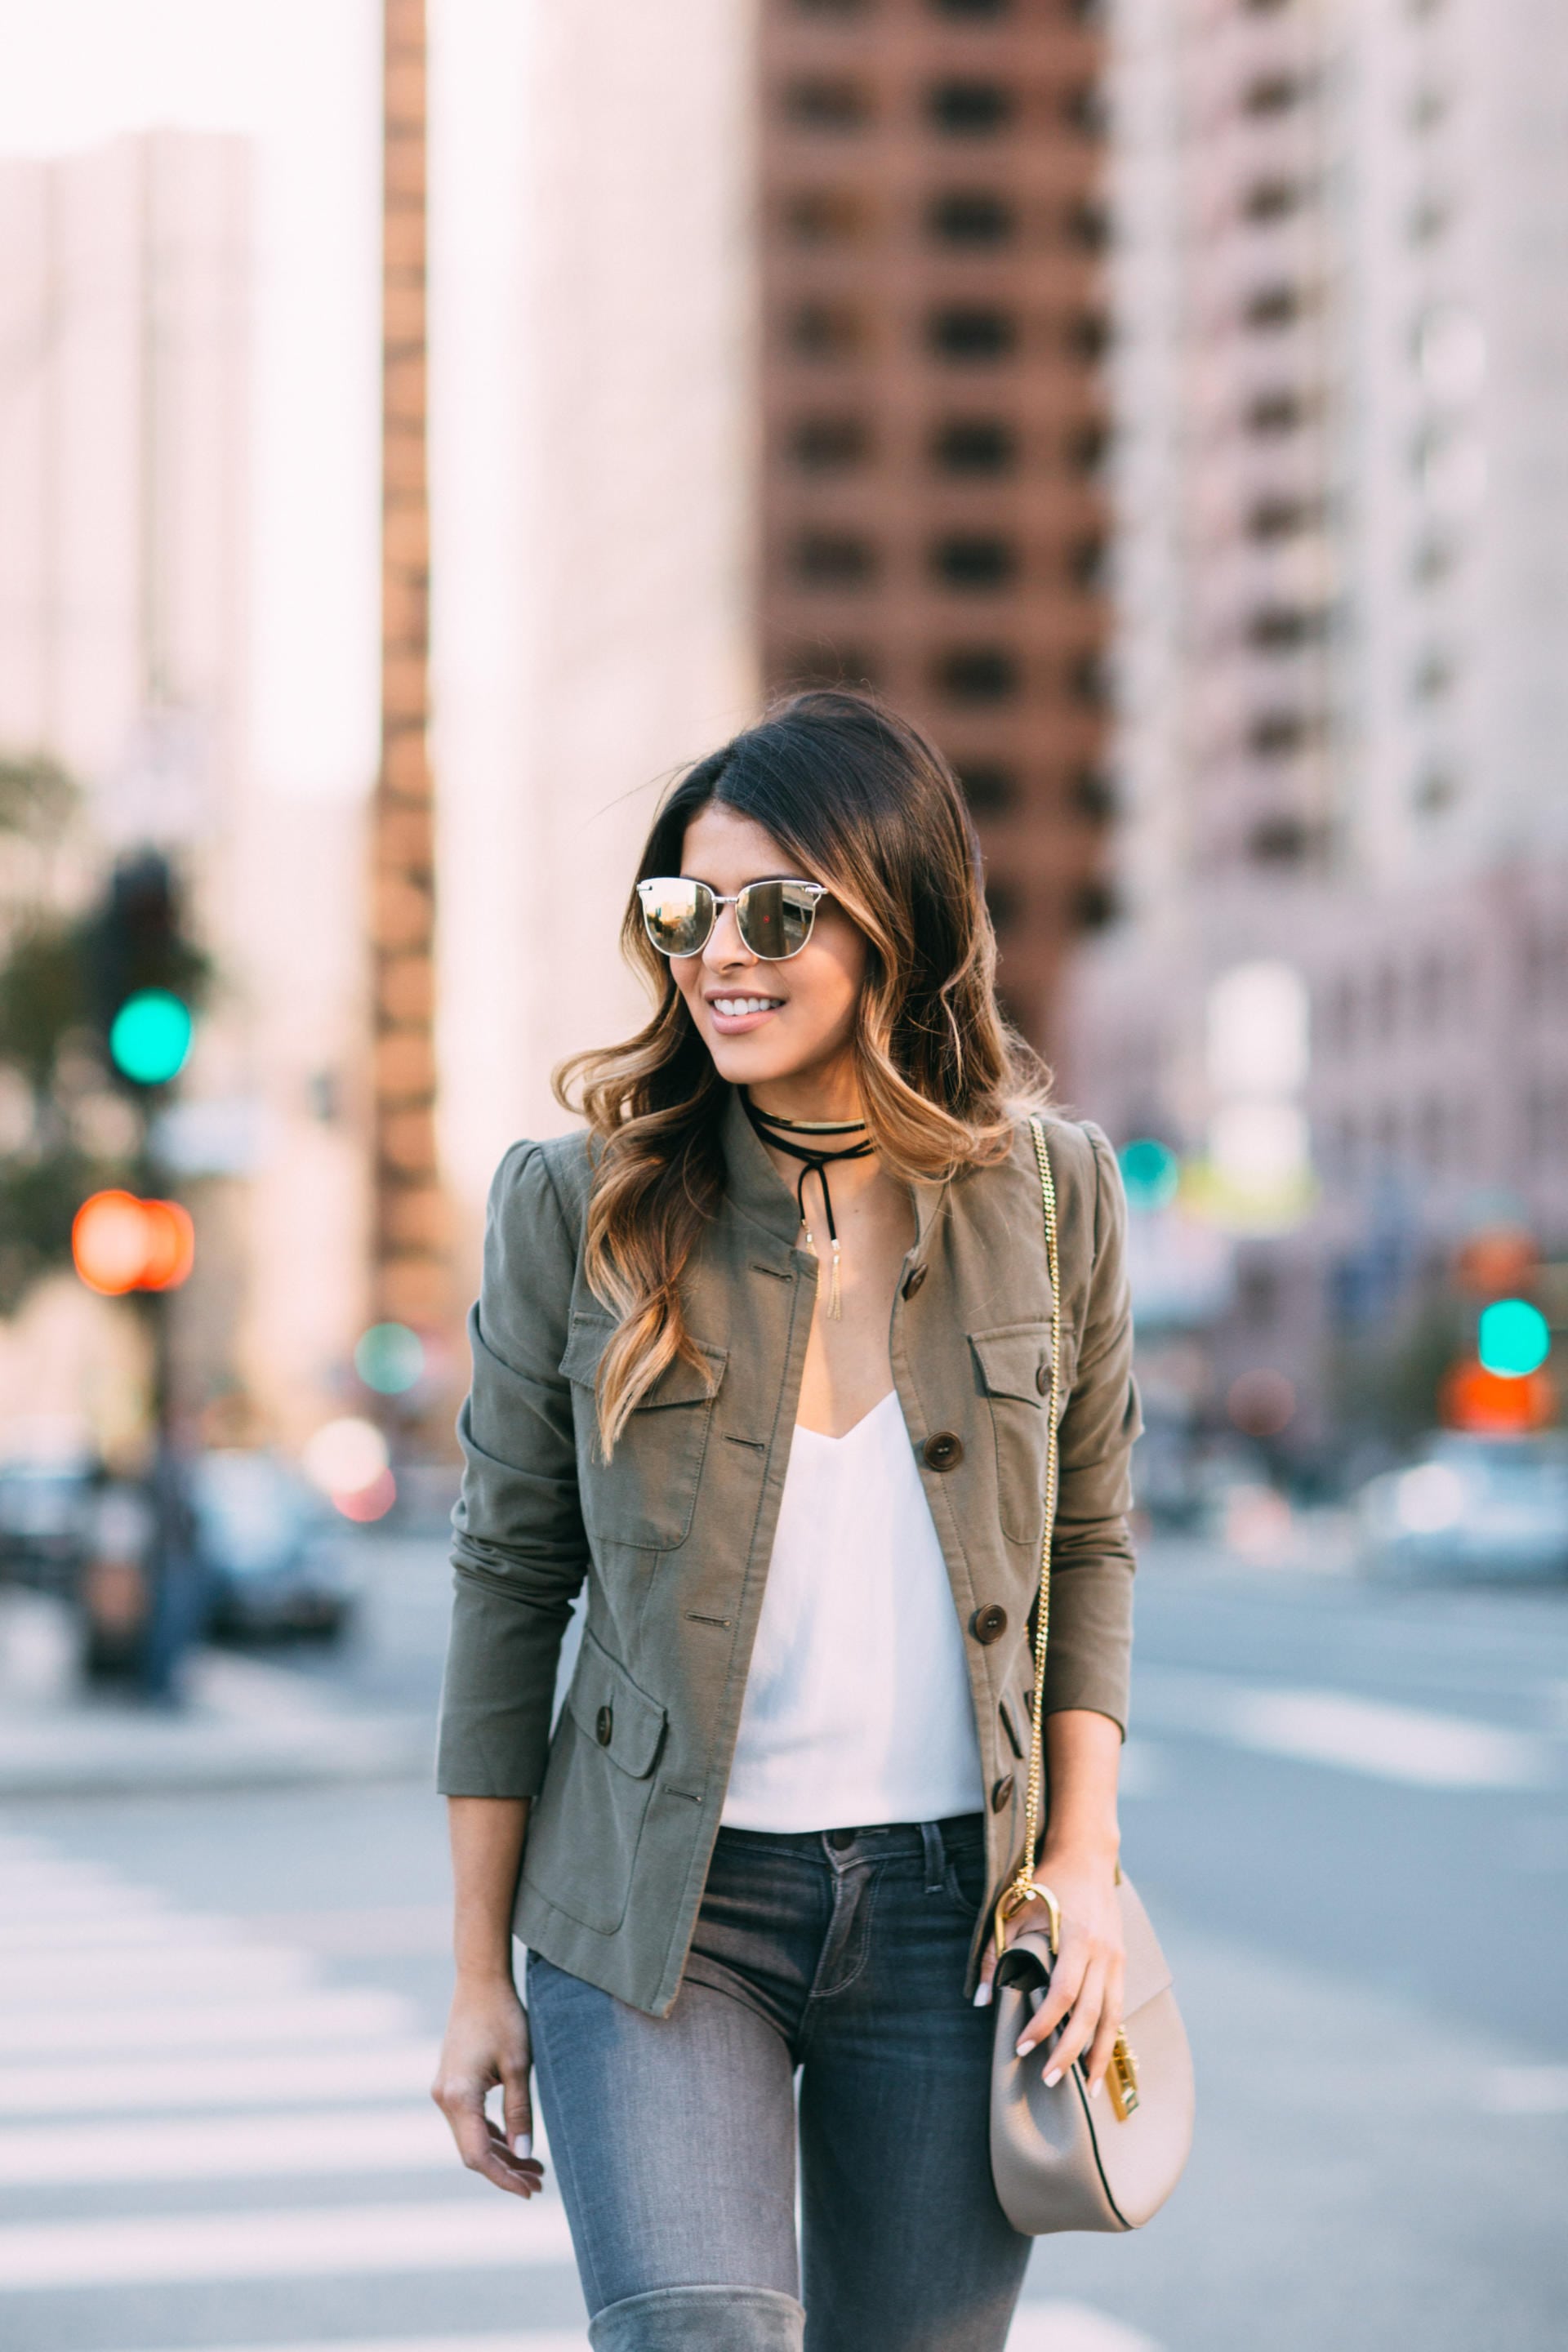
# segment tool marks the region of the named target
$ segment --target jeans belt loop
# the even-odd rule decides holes
[[[943,1886],[946,1859],[941,1831],[937,1822],[927,1821],[921,1823],[926,1876],[925,1891],[928,1895],[940,1893]]]

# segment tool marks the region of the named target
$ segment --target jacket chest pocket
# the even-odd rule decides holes
[[[1026,1543],[1037,1540],[1040,1528],[1046,1464],[1047,1412],[1050,1385],[1051,1335],[1048,1322],[1017,1324],[970,1336],[992,1423],[996,1461],[999,1519],[1003,1532],[1010,1540]]]
[[[595,1385],[600,1357],[616,1327],[609,1319],[574,1316],[560,1370],[574,1383],[580,1490],[584,1525],[590,1538],[652,1550],[672,1549],[684,1542],[690,1531],[714,1402],[725,1370],[727,1351],[699,1341],[700,1368],[678,1358],[661,1375],[630,1415],[606,1464],[599,1444]]]

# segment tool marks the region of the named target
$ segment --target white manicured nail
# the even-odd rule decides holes
[[[525,2160],[532,2158],[532,2137],[531,2131],[518,2134],[515,2146],[518,2156]]]
[[[1044,2079],[1046,2087],[1053,2087],[1062,2080],[1062,2071],[1058,2067],[1046,2073]]]
[[[1089,2084],[1089,2093],[1091,2096],[1098,2097],[1102,2090],[1103,2084],[1101,2080],[1096,2080]]]
[[[973,2005],[979,2009],[990,2005],[993,1996],[993,1986],[987,1979],[979,1985],[973,1997]]]
[[[1016,2053],[1019,2058],[1027,2055],[1032,2045],[1026,2038],[1018,2041],[1016,2046]]]

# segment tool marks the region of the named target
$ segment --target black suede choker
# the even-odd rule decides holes
[[[797,1186],[797,1201],[808,1246],[816,1249],[804,1201],[807,1177],[816,1174],[822,1192],[831,1254],[830,1283],[827,1313],[831,1318],[838,1319],[841,1313],[839,1268],[840,1254],[826,1171],[831,1162],[871,1157],[876,1147],[868,1138],[840,1150],[829,1150],[796,1139],[852,1134],[865,1129],[864,1120],[839,1122],[789,1120],[760,1110],[742,1090],[742,1102],[751,1124],[761,1139],[781,1152],[804,1162]]]

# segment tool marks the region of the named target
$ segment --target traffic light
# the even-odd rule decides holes
[[[159,851],[143,850],[121,858],[114,867],[103,904],[92,922],[89,938],[89,980],[94,1013],[111,1067],[121,1079],[138,1090],[170,1085],[185,1064],[193,1040],[195,1011],[205,990],[208,962],[185,932],[180,885],[168,859]]]
[[[104,1296],[122,1296],[133,1290],[165,1291],[181,1286],[191,1272],[195,1256],[195,1232],[190,1214],[180,1202],[142,1197],[113,1188],[92,1194],[78,1210],[71,1227],[72,1257],[78,1275],[88,1286]]]

